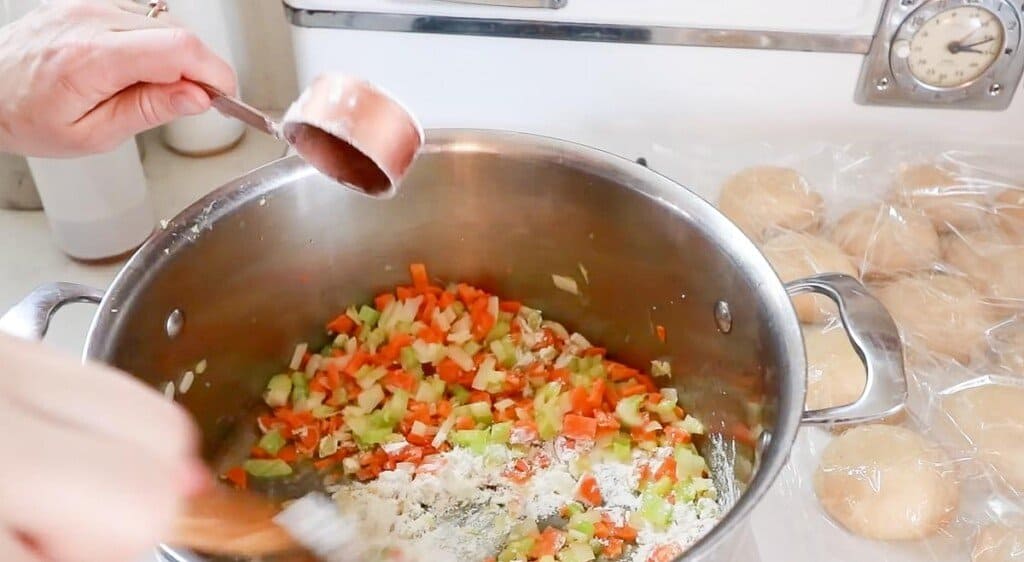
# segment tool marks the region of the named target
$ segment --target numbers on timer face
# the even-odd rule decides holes
[[[1004,46],[1004,28],[1000,19],[987,9],[971,6],[961,6],[943,11],[922,22],[917,18],[918,31],[907,41],[898,41],[893,46],[896,57],[907,58],[910,71],[916,79],[923,83],[936,88],[953,88],[967,84],[982,75],[998,58]]]

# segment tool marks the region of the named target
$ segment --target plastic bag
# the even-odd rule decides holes
[[[1024,561],[1024,172],[1014,146],[901,146],[894,143],[720,142],[708,141],[685,151],[651,155],[652,166],[717,203],[755,238],[784,281],[818,272],[837,270],[858,275],[892,312],[900,328],[906,354],[909,395],[906,413],[882,423],[901,428],[802,428],[787,467],[753,515],[753,525],[761,559],[807,561]],[[830,304],[804,297],[795,304],[807,336],[813,406],[838,405],[856,391],[864,376],[830,332],[839,328]],[[818,472],[824,458],[831,471]]]

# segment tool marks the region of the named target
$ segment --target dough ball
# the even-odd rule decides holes
[[[938,259],[940,251],[938,236],[930,221],[921,213],[906,208],[887,205],[865,207],[851,211],[841,218],[834,227],[832,235],[834,241],[850,256],[862,275],[867,278],[880,278],[891,277],[902,272],[911,272],[930,268]]]
[[[985,332],[993,323],[992,307],[983,302],[981,296],[968,281],[944,274],[926,273],[899,279],[876,289],[874,293],[890,313],[900,330],[905,346],[921,345],[932,352],[949,357],[963,364],[967,363],[974,352],[979,350],[985,339]]]
[[[1008,370],[1015,375],[1024,377],[1024,318],[1015,317],[1002,324],[996,329],[990,331],[988,335],[988,344],[998,359],[999,366]]]
[[[1019,493],[1024,492],[1024,397],[1024,388],[1010,385],[987,384],[962,390],[944,398],[941,406],[967,442],[966,446],[981,460],[987,464],[1014,490]]]
[[[818,232],[825,213],[823,199],[819,194],[811,190],[806,180],[793,169],[770,166],[758,166],[745,169],[727,179],[722,186],[718,208],[754,241],[762,241],[771,230],[780,229],[810,232]]]
[[[838,245],[821,237],[795,232],[787,232],[771,238],[763,244],[762,250],[784,283],[820,273],[831,272],[844,273],[856,277],[857,273],[851,261]],[[793,303],[800,321],[807,323],[815,323],[822,322],[834,316],[835,306],[824,296],[806,294],[793,297]]]
[[[1001,192],[995,197],[994,206],[995,213],[1002,227],[1007,230],[1013,232],[1024,233],[1024,188],[1017,187],[1007,189]]]
[[[934,227],[941,232],[953,230],[961,231],[979,228],[989,220],[990,212],[985,188],[960,179],[949,170],[932,164],[922,164],[903,167],[897,176],[894,184],[892,198],[897,203],[920,211],[932,221]]]
[[[883,540],[919,539],[933,534],[954,518],[958,499],[958,486],[952,466],[946,454],[938,447],[911,430],[887,425],[867,425],[851,429],[829,443],[823,453],[819,467],[814,476],[815,493],[826,512],[849,531],[867,538]]]
[[[1024,562],[1024,528],[1016,527],[1010,527],[998,524],[991,524],[980,530],[971,554],[971,562]]]
[[[842,326],[823,327],[817,326],[803,326],[803,333],[807,359],[808,382],[806,407],[811,410],[827,408],[853,403],[862,395],[866,385],[866,370]]]
[[[952,269],[967,276],[977,289],[987,296],[1007,301],[1011,304],[1024,305],[1024,238],[995,228],[989,228],[972,232],[947,234],[942,240],[943,258]]]

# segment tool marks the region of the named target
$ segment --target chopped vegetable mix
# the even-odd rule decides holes
[[[231,484],[244,489],[252,478],[275,478],[291,475],[299,463],[311,463],[320,470],[361,481],[371,480],[402,462],[427,468],[444,452],[458,446],[481,454],[494,445],[523,449],[559,437],[593,445],[593,450],[619,462],[630,463],[636,452],[668,447],[672,455],[642,467],[639,492],[641,524],[663,529],[668,524],[675,501],[692,501],[713,491],[704,460],[692,444],[692,435],[704,432],[703,426],[678,405],[675,389],[660,389],[653,378],[672,374],[668,361],[653,361],[649,374],[609,359],[606,352],[519,302],[504,300],[464,283],[443,288],[432,283],[423,263],[410,265],[412,284],[374,297],[372,304],[349,308],[326,324],[330,343],[314,354],[302,343],[292,358],[290,369],[269,379],[263,397],[268,409],[257,419],[262,435],[247,461],[223,475]],[[562,510],[570,522],[565,529],[549,529],[509,540],[495,561],[588,562],[599,556],[615,558],[637,540],[636,519],[618,525],[597,509],[605,502],[596,477],[584,471],[578,481],[576,501]],[[527,483],[536,469],[536,458],[520,457],[509,463],[503,474],[517,483]],[[665,562],[673,553],[662,549],[651,558]],[[555,284],[568,291],[571,279],[555,277]],[[665,328],[657,326],[658,339],[665,342]]]

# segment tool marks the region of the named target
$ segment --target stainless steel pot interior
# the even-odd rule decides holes
[[[705,559],[759,500],[786,460],[802,412],[805,370],[800,329],[782,285],[754,245],[704,200],[655,172],[613,155],[561,141],[513,133],[466,130],[435,130],[395,199],[381,202],[336,187],[295,157],[283,159],[232,182],[191,207],[145,245],[119,275],[104,300],[88,337],[87,356],[119,367],[159,387],[205,359],[208,367],[180,402],[194,414],[204,433],[203,454],[214,464],[238,452],[240,426],[251,432],[251,415],[266,379],[283,367],[297,342],[325,343],[324,323],[347,304],[368,300],[380,290],[407,282],[407,263],[425,261],[432,276],[443,281],[465,280],[541,309],[629,363],[642,366],[657,358],[670,358],[674,375],[668,384],[677,388],[687,409],[706,420],[725,445],[716,450],[735,452],[736,476],[747,488],[718,527],[687,553],[686,560]],[[755,448],[733,438],[738,423],[763,426],[769,438],[755,461]],[[582,287],[580,297],[555,289],[551,274],[574,276]],[[732,314],[731,332],[725,333],[716,322],[715,311],[724,301]],[[177,309],[183,316],[180,333],[169,337],[166,321]],[[657,323],[667,327],[667,345],[657,341],[653,328]]]

